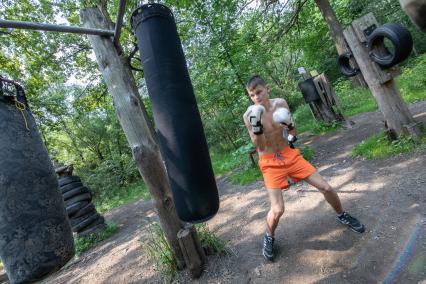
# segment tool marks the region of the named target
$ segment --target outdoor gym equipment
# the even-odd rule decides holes
[[[162,155],[166,165],[175,205],[179,218],[184,221],[193,223],[202,222],[211,218],[217,213],[219,206],[219,200],[217,188],[202,124],[193,89],[188,72],[185,59],[174,18],[169,8],[160,4],[146,4],[137,8],[132,15],[132,25],[137,39],[149,95],[152,105],[155,123]]]

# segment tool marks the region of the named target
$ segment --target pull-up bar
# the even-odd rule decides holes
[[[48,31],[59,32],[64,32],[82,34],[87,34],[103,36],[114,36],[114,30],[106,30],[89,28],[85,28],[73,26],[58,25],[42,23],[37,23],[21,21],[5,20],[0,19],[0,28],[16,28],[34,30]]]
[[[43,23],[38,23],[21,21],[7,20],[0,19],[0,28],[14,28],[34,30],[44,31],[63,32],[81,34],[86,34],[104,36],[108,36],[113,37],[113,41],[115,45],[118,45],[123,21],[123,17],[125,10],[126,0],[119,0],[119,7],[117,16],[116,23],[114,30],[107,30],[90,28],[86,28],[74,26],[58,25]],[[1,33],[11,33],[9,32],[0,32]]]

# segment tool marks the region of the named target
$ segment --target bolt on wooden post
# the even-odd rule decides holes
[[[362,17],[353,21],[344,31],[344,36],[349,47],[376,101],[380,110],[383,115],[388,128],[398,136],[403,134],[410,135],[416,140],[420,138],[421,133],[420,129],[420,125],[415,122],[412,116],[402,98],[399,91],[396,87],[393,78],[395,76],[390,69],[383,69],[370,59],[366,44],[369,32],[379,25],[373,14],[370,13]]]

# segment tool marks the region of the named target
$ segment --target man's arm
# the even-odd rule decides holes
[[[257,135],[253,133],[252,126],[248,118],[248,116],[250,112],[250,110],[248,110],[244,113],[243,118],[244,122],[247,129],[252,142],[259,151],[263,151],[266,147],[266,139],[264,134],[257,134]]]
[[[277,100],[277,105],[278,107],[282,107],[286,108],[291,112],[287,103],[285,99],[280,98],[278,99]],[[293,127],[288,128],[288,133],[296,137],[297,133],[296,126],[295,128],[294,119],[293,122]]]

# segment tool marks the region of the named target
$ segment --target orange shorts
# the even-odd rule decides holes
[[[306,178],[316,172],[316,169],[307,161],[301,156],[299,149],[293,149],[288,146],[279,152],[274,154],[267,154],[259,157],[259,166],[263,176],[266,188],[269,189],[288,189],[288,176],[296,182]]]

